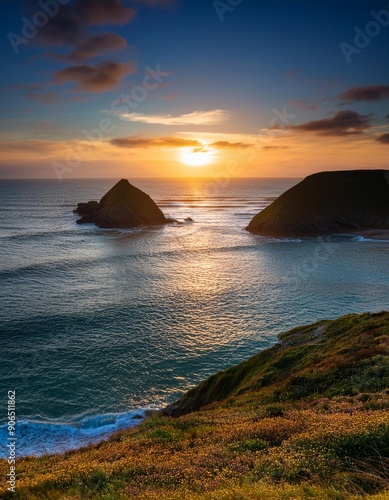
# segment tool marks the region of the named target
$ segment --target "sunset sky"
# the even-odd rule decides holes
[[[1,4],[1,143],[0,178],[174,177],[227,175],[249,177],[300,177],[322,170],[365,168],[388,168],[389,147],[389,4],[387,0],[314,2],[310,0],[227,0],[223,1],[201,0],[55,0],[25,1],[3,0]]]

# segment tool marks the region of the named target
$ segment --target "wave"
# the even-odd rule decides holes
[[[61,230],[39,231],[33,232],[27,233],[29,232],[23,232],[22,234],[0,235],[1,240],[11,240],[26,241],[28,240],[33,241],[37,239],[46,238],[52,238],[68,236],[74,236],[74,229],[68,229],[66,230]]]
[[[133,427],[143,421],[147,413],[148,409],[140,409],[126,413],[113,413],[76,418],[68,422],[21,420],[16,424],[16,453],[17,457],[28,456],[40,456],[48,454],[56,454],[94,444],[106,439],[117,431]],[[7,447],[2,443],[7,443],[8,433],[7,424],[0,425],[0,458],[8,458]]]
[[[0,279],[13,279],[18,278],[21,274],[25,277],[29,275],[42,277],[46,275],[52,275],[54,270],[56,274],[74,272],[81,268],[85,270],[89,268],[95,268],[96,265],[110,262],[113,259],[138,260],[140,261],[146,257],[149,258],[180,258],[180,252],[175,249],[171,250],[162,250],[157,248],[149,251],[140,252],[135,255],[121,255],[85,256],[75,259],[70,257],[67,259],[55,259],[50,261],[40,262],[13,267],[0,269]],[[214,252],[234,251],[240,249],[251,248],[253,245],[249,243],[233,246],[221,246],[196,248],[191,250],[191,254],[195,254]],[[142,228],[128,229],[113,229],[93,228],[95,234],[104,233],[115,236],[121,235],[122,237],[142,232]],[[153,227],[147,229],[147,231],[152,231]],[[161,226],[155,226],[159,230]]]
[[[362,242],[387,243],[389,242],[389,239],[367,238],[369,237],[359,236],[355,236],[351,238],[351,241],[358,242]]]
[[[383,234],[383,233],[387,233],[387,230],[382,230],[382,234],[380,230],[375,231],[373,230],[369,231],[365,231],[370,234],[365,235],[361,235],[350,233],[335,233],[330,236],[336,238],[342,239],[354,242],[364,242],[385,243],[389,243],[389,237]],[[370,233],[376,233],[374,236]]]

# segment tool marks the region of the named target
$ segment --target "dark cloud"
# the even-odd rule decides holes
[[[81,17],[90,25],[106,25],[113,24],[122,25],[127,23],[135,17],[136,13],[135,9],[124,6],[122,0],[77,0],[76,7],[79,12]]]
[[[355,87],[348,89],[337,97],[345,103],[368,101],[375,102],[389,99],[389,85],[373,85],[367,86]]]
[[[24,0],[28,18],[40,17],[45,16],[48,22],[37,31],[35,40],[39,43],[52,46],[69,46],[74,49],[68,54],[49,54],[56,59],[80,65],[69,67],[54,73],[52,77],[52,83],[59,84],[71,81],[75,82],[77,90],[96,92],[103,92],[117,87],[124,76],[136,72],[134,63],[122,64],[112,61],[106,61],[95,65],[81,64],[102,55],[128,47],[127,41],[117,34],[107,32],[90,34],[89,28],[94,26],[117,25],[123,25],[133,20],[136,15],[138,4],[134,7],[128,6],[128,0],[72,0],[63,4],[59,1],[42,3],[42,0]],[[143,0],[139,3],[153,7],[166,7],[175,3],[170,0]],[[39,94],[30,89],[29,99],[42,102],[54,101],[54,96]]]
[[[57,94],[51,92],[47,92],[40,94],[32,93],[32,92],[27,94],[28,99],[41,104],[54,104],[58,102],[59,98]]]
[[[123,78],[127,75],[135,72],[135,65],[128,63],[119,63],[112,61],[105,61],[95,65],[82,65],[74,66],[55,72],[53,78],[53,83],[60,84],[73,81],[77,84],[76,90],[96,92],[104,92],[116,88],[120,83]]]
[[[133,0],[137,3],[143,6],[160,7],[170,7],[176,4],[178,0]]]
[[[42,43],[52,45],[70,45],[74,43],[83,36],[84,30],[82,21],[75,7],[63,5],[59,7],[58,13],[50,19],[46,26],[39,30],[37,37],[37,40]]]
[[[123,5],[123,0],[77,0],[73,4],[60,5],[56,4],[58,8],[58,12],[50,16],[49,22],[39,30],[37,38],[40,42],[48,44],[65,45],[72,45],[85,37],[86,30],[89,26],[122,25],[127,23],[133,19],[136,14],[136,9]],[[28,4],[29,11],[31,15],[43,9],[38,2],[30,0]]]
[[[80,63],[106,53],[115,51],[126,48],[128,45],[126,40],[120,36],[114,33],[103,33],[101,34],[91,36],[84,39],[79,42],[71,53],[65,56],[57,55],[56,58],[76,63]]]
[[[389,114],[387,115],[386,115],[385,119],[389,119]]]
[[[190,147],[201,147],[202,145],[199,141],[195,140],[185,139],[174,137],[148,138],[132,137],[127,137],[123,138],[118,138],[110,140],[110,144],[120,147],[128,148],[147,147],[181,147],[185,146]]]
[[[385,133],[377,138],[376,141],[380,142],[382,144],[389,144],[389,133]]]
[[[286,127],[289,129],[305,132],[313,132],[319,135],[333,136],[361,134],[362,132],[370,127],[371,116],[363,115],[351,110],[345,110],[337,113],[335,116],[318,120],[310,121],[299,125]]]

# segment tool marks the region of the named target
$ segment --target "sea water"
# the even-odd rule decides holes
[[[0,181],[0,350],[0,423],[6,424],[8,390],[16,390],[18,455],[51,453],[79,447],[105,438],[117,430],[132,426],[143,418],[145,409],[164,407],[211,374],[240,362],[277,341],[277,334],[295,326],[346,314],[387,309],[389,292],[389,242],[340,235],[328,238],[276,239],[252,235],[244,230],[251,218],[284,191],[296,183],[299,179],[243,179],[216,181],[201,179],[161,180],[133,179],[135,185],[150,194],[166,215],[181,222],[164,226],[130,230],[103,230],[91,225],[77,225],[73,209],[78,202],[99,199],[117,180],[29,181]],[[0,454],[6,457],[7,427],[0,427]]]

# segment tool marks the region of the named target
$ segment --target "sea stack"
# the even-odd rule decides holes
[[[99,202],[93,201],[86,203],[79,203],[76,210],[74,212],[84,216],[76,222],[79,224],[93,223],[102,228],[130,228],[151,225],[161,225],[167,222],[165,216],[152,199],[145,193],[131,184],[126,179],[122,179],[111,189],[107,192]]]
[[[284,193],[270,205],[254,217],[246,229],[253,234],[276,237],[296,237],[328,235],[338,233],[356,233],[362,234],[367,231],[389,231],[389,170],[356,170],[351,171],[319,172],[308,177]]]

